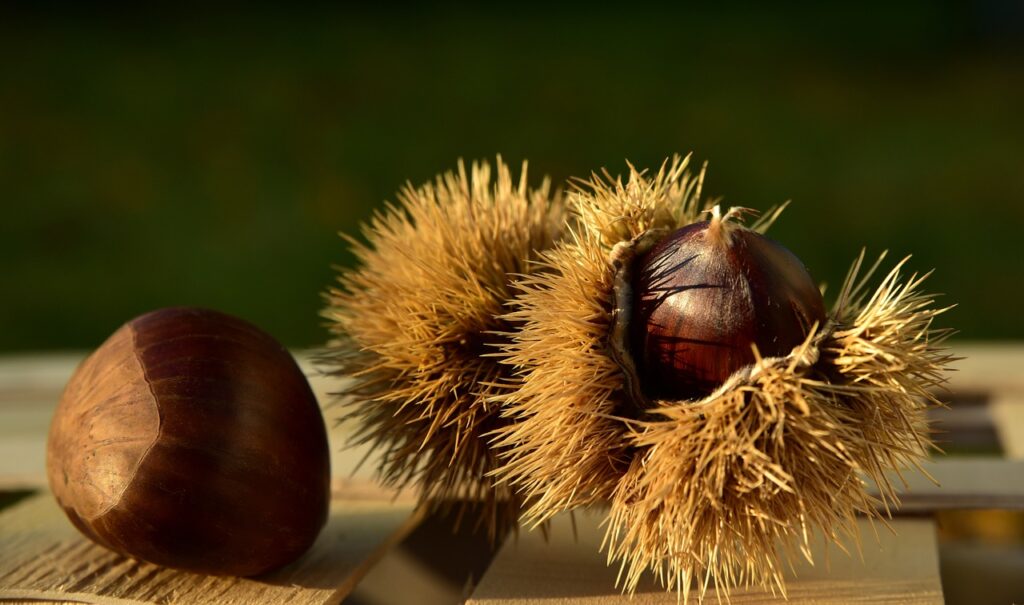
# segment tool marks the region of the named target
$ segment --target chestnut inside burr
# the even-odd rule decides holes
[[[730,224],[716,216],[713,220],[689,225],[669,234],[636,260],[632,272],[633,306],[630,321],[630,349],[645,397],[656,399],[693,400],[708,396],[734,372],[755,361],[754,344],[762,357],[784,356],[804,340],[814,324],[826,320],[822,296],[802,262],[785,247],[754,231]]]

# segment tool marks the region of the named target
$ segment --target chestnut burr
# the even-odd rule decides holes
[[[329,458],[326,431],[320,410],[307,380],[287,350],[261,330],[241,320],[216,311],[194,308],[166,308],[142,315],[121,327],[77,368],[59,403],[49,434],[47,468],[51,490],[73,524],[93,541],[120,553],[152,563],[201,573],[246,576],[267,572],[293,561],[311,546],[327,518],[329,499]]]
[[[498,397],[506,424],[497,428],[489,445],[502,450],[494,477],[516,490],[526,503],[523,523],[536,526],[568,511],[589,505],[607,510],[602,546],[624,592],[633,594],[646,574],[656,579],[681,602],[703,599],[711,586],[720,600],[740,585],[759,585],[778,593],[794,555],[810,551],[810,535],[834,539],[857,534],[857,515],[879,518],[879,501],[891,506],[897,499],[888,472],[920,464],[930,445],[927,411],[945,380],[944,370],[953,358],[941,345],[950,332],[934,327],[933,320],[944,311],[921,286],[924,276],[902,274],[905,262],[899,263],[872,286],[871,278],[880,262],[865,266],[863,253],[853,264],[828,315],[813,281],[797,257],[761,235],[780,217],[780,206],[747,225],[733,219],[744,210],[715,208],[701,195],[705,172],[690,173],[689,159],[676,157],[652,172],[630,166],[628,178],[602,171],[579,183],[570,198],[569,236],[541,256],[532,274],[516,282],[517,296],[508,303],[516,328],[500,351],[499,361],[513,368],[516,389]],[[866,491],[873,482],[879,495]]]

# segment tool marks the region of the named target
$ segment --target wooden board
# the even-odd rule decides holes
[[[46,438],[51,418],[64,385],[84,354],[65,354],[24,356],[0,358],[0,489],[35,489],[45,485],[45,458]]]
[[[801,560],[787,576],[788,599],[756,589],[738,589],[731,592],[731,604],[788,603],[794,605],[808,603],[823,604],[871,603],[932,604],[943,603],[934,524],[928,519],[902,519],[892,523],[895,535],[879,525],[873,528],[867,521],[861,521],[863,559],[845,554],[835,547],[826,550],[821,541],[817,542],[813,550],[816,566]],[[563,516],[554,520],[550,542],[546,544],[539,532],[528,533],[506,543],[477,587],[467,605],[609,605],[629,603],[638,605],[677,604],[677,596],[651,583],[643,584],[630,602],[615,587],[616,569],[607,567],[603,556],[598,551],[603,533],[597,514],[577,514],[578,540],[574,540],[570,520]],[[711,589],[704,602],[718,603],[717,595]],[[850,551],[856,553],[856,546],[850,545]]]
[[[172,570],[127,559],[89,542],[72,527],[49,494],[41,494],[16,505],[0,514],[0,599],[28,599],[71,600],[88,603],[145,603],[222,604],[281,603],[316,604],[340,602],[388,548],[402,539],[419,521],[409,500],[393,501],[340,499],[333,502],[329,521],[312,549],[297,562],[279,571],[253,579],[207,576]]]
[[[953,354],[964,358],[951,365],[954,371],[949,374],[949,387],[953,392],[974,393],[1024,393],[1024,347],[1018,342],[969,342],[957,341],[953,347]]]
[[[339,602],[383,552],[413,526],[410,500],[389,502],[390,493],[372,483],[372,462],[356,470],[365,450],[342,449],[348,426],[331,430],[332,465],[336,502],[330,526],[307,558],[278,575],[253,581],[195,576],[126,561],[82,540],[45,495],[0,512],[0,602],[15,599],[50,602],[140,603],[145,602]],[[926,519],[897,518],[895,538],[881,527],[877,544],[870,529],[864,532],[864,562],[832,549],[831,566],[798,565],[797,578],[789,582],[790,602],[941,602],[933,524]],[[506,545],[474,593],[472,603],[624,603],[597,547],[600,534],[594,517],[580,517],[581,542],[575,544],[561,520],[551,546],[544,546],[538,535],[526,534]],[[0,357],[0,489],[45,489],[45,443],[50,417],[65,383],[84,354],[49,354],[34,356]],[[949,379],[955,397],[990,402],[983,416],[990,416],[1007,457],[1024,459],[1024,347],[1016,345],[957,343],[955,354],[965,356]],[[915,471],[906,473],[902,512],[916,513],[953,508],[1020,508],[1024,497],[1024,463],[987,459],[934,460],[926,469],[941,483],[939,487]],[[306,355],[297,356],[322,404],[328,402],[327,391],[337,386],[314,372]],[[648,584],[633,603],[675,603],[676,596]],[[757,590],[734,592],[732,603],[760,603],[777,601]],[[410,596],[410,586],[386,586],[384,601]],[[24,553],[48,543],[32,557]],[[414,594],[426,596],[428,589],[420,586]]]
[[[952,457],[932,460],[923,465],[924,474],[912,468],[898,476],[894,473],[889,474],[891,482],[897,489],[901,502],[899,510],[893,510],[893,514],[918,514],[954,509],[991,509],[1024,510],[1024,460],[1009,460],[987,457]]]
[[[994,397],[989,407],[1004,454],[1007,458],[1016,459],[1024,459],[1024,392],[1019,393],[1003,394]]]

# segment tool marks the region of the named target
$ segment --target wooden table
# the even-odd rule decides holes
[[[396,494],[375,486],[367,466],[355,468],[365,452],[341,447],[347,431],[343,425],[332,431],[334,498],[330,522],[311,552],[290,567],[259,579],[217,578],[179,572],[131,561],[96,547],[77,534],[47,494],[44,468],[45,442],[50,417],[64,384],[83,354],[46,354],[0,357],[0,492],[32,492],[27,497],[0,511],[0,602],[189,603],[337,603],[347,598],[360,603],[454,603],[466,597],[473,604],[606,604],[630,602],[614,588],[615,570],[609,570],[597,548],[601,533],[596,515],[577,514],[575,539],[568,518],[557,519],[547,543],[536,533],[523,533],[502,545],[483,578],[469,578],[460,586],[433,576],[422,562],[431,558],[456,560],[458,542],[440,537],[427,556],[411,557],[402,546],[425,521],[415,510],[412,494]],[[937,416],[954,448],[998,447],[1004,456],[939,458],[928,465],[940,488],[914,473],[905,491],[903,514],[891,522],[893,531],[864,524],[861,554],[849,557],[833,547],[815,568],[805,564],[792,571],[788,584],[790,603],[941,603],[946,595],[975,594],[952,582],[945,559],[977,560],[992,553],[939,546],[935,513],[949,510],[992,509],[1020,510],[1024,505],[1024,344],[960,344],[955,352],[966,357],[952,376],[952,403]],[[994,594],[1024,603],[1024,546],[1018,544],[983,568],[992,574],[1009,565],[991,584],[1002,591]],[[632,603],[676,603],[676,595],[643,585]],[[783,602],[780,597],[749,589],[732,594],[733,603]],[[331,384],[309,371],[314,389],[323,402]]]

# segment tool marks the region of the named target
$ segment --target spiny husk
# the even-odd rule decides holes
[[[529,273],[538,252],[551,246],[565,223],[559,196],[552,193],[547,179],[537,189],[528,188],[525,162],[517,182],[499,156],[494,180],[489,163],[474,163],[468,175],[464,164],[417,189],[408,184],[399,195],[399,206],[389,205],[362,228],[365,244],[349,238],[359,266],[339,274],[339,287],[329,290],[325,315],[335,336],[321,362],[332,373],[349,379],[338,400],[360,427],[356,442],[369,442],[382,453],[379,474],[384,483],[399,487],[414,486],[431,507],[453,502],[483,503],[474,514],[494,534],[515,521],[519,503],[508,488],[495,486],[487,474],[495,465],[495,456],[481,436],[501,425],[493,398],[507,386],[508,369],[487,355],[510,327],[505,315],[512,276]]]
[[[878,264],[859,278],[864,254],[853,266],[827,325],[815,328],[804,343],[784,358],[760,358],[702,401],[652,401],[640,410],[629,393],[627,374],[614,359],[614,258],[617,247],[655,229],[698,221],[700,180],[689,177],[681,160],[651,177],[632,169],[628,183],[598,177],[573,197],[572,209],[581,222],[574,236],[543,256],[543,270],[521,283],[512,316],[523,328],[504,349],[504,361],[515,368],[522,387],[503,396],[503,415],[513,422],[495,432],[503,464],[494,474],[520,491],[527,500],[526,518],[536,524],[577,505],[610,502],[606,546],[610,562],[620,563],[622,588],[632,593],[645,569],[685,599],[696,580],[700,597],[712,583],[724,595],[736,584],[760,584],[783,592],[782,563],[798,551],[809,557],[808,540],[814,529],[835,540],[855,533],[855,515],[872,514],[897,500],[884,472],[915,464],[931,447],[924,408],[937,403],[932,394],[950,357],[939,347],[947,332],[930,330],[933,317],[942,312],[920,288],[923,277],[900,278],[900,262],[871,293],[867,280]],[[881,501],[868,494],[864,476],[877,482]],[[774,210],[753,227],[762,232],[779,214]]]
[[[733,376],[727,384],[701,402],[656,402],[650,418],[630,423],[630,443],[641,452],[620,482],[611,502],[608,536],[609,559],[623,562],[625,589],[634,590],[641,573],[648,568],[670,588],[686,593],[693,578],[699,580],[701,595],[709,584],[726,590],[738,584],[755,583],[785,592],[777,544],[787,545],[783,559],[794,554],[794,546],[808,556],[808,537],[814,529],[837,541],[846,536],[856,537],[856,514],[876,516],[878,510],[898,501],[884,472],[916,465],[931,447],[925,409],[938,403],[929,389],[942,382],[942,368],[950,357],[938,347],[945,332],[930,333],[931,319],[943,310],[932,307],[933,298],[918,291],[923,277],[900,278],[900,262],[869,299],[856,301],[834,311],[833,322],[785,358],[763,359]],[[881,501],[867,493],[864,476],[876,483]]]
[[[689,158],[676,158],[650,180],[632,168],[629,182],[598,176],[570,195],[570,206],[578,222],[564,242],[541,255],[538,271],[516,284],[520,293],[507,319],[520,327],[504,348],[503,362],[515,368],[518,388],[499,395],[508,423],[496,431],[493,443],[505,463],[496,473],[503,485],[511,484],[529,500],[524,519],[538,525],[564,509],[609,500],[631,457],[622,424],[614,416],[622,412],[622,371],[606,352],[613,304],[613,274],[608,257],[611,247],[653,229],[672,228],[693,222],[698,215],[702,173],[695,179],[687,171]]]

